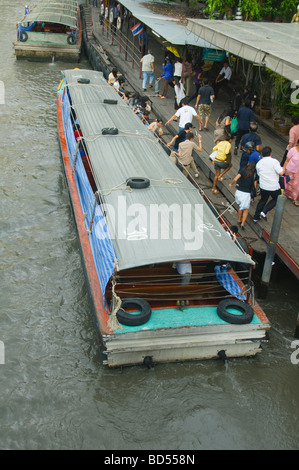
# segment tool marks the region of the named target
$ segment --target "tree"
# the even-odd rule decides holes
[[[285,0],[281,1],[275,0],[242,0],[241,2],[238,0],[207,0],[206,2],[208,10],[212,13],[216,10],[223,15],[228,13],[231,8],[236,9],[240,4],[244,19],[249,20],[262,20],[269,15],[273,18],[279,16],[286,20],[290,21],[293,14],[296,12],[298,0]]]

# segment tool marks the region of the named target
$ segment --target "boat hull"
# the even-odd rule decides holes
[[[63,34],[45,33],[41,35],[32,33],[28,33],[30,38],[25,42],[23,42],[18,39],[13,43],[16,58],[21,59],[49,60],[50,59],[68,61],[72,62],[80,60],[82,48],[82,23],[81,14],[78,13],[78,36],[76,44],[67,44],[67,35]],[[51,38],[61,36],[61,43],[51,42]],[[38,39],[37,40],[33,39],[35,35]],[[34,36],[31,38],[30,34]]]
[[[261,345],[267,338],[267,331],[270,325],[260,306],[256,303],[252,306],[254,311],[254,320],[247,324],[232,324],[222,320],[217,314],[217,302],[191,302],[183,307],[174,305],[166,307],[152,304],[151,319],[146,323],[134,328],[126,326],[111,330],[110,325],[111,316],[105,305],[103,298],[87,230],[84,223],[84,218],[68,149],[68,144],[63,125],[63,110],[62,97],[64,88],[62,84],[57,96],[57,111],[59,138],[63,164],[79,240],[86,279],[99,332],[104,360],[104,364],[110,367],[129,366],[133,365],[209,359],[254,356],[262,350]]]
[[[169,329],[162,329],[122,335],[105,335],[103,339],[105,343],[106,364],[112,367],[146,363],[145,358],[149,358],[152,364],[159,363],[208,359],[253,356],[262,351],[261,342],[265,340],[265,329],[269,328],[269,324],[250,325],[219,325],[188,327]]]
[[[67,61],[79,61],[81,54],[81,45],[71,46],[62,46],[54,44],[46,44],[40,43],[36,44],[26,43],[22,43],[19,41],[15,41],[14,44],[15,54],[17,59],[27,59],[46,60],[51,59]]]

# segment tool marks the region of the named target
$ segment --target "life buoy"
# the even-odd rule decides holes
[[[107,6],[105,9],[105,18],[107,19],[109,15],[109,9]]]
[[[28,35],[26,31],[20,31],[19,40],[22,42],[26,42],[28,39]]]
[[[109,22],[112,23],[113,23],[114,15],[113,16],[113,11],[111,11],[109,15]]]
[[[117,25],[116,25],[118,30],[122,29],[121,28],[122,22],[120,17],[118,17],[117,20]]]
[[[136,326],[141,325],[145,323],[150,319],[151,313],[151,307],[149,303],[143,299],[137,298],[126,298],[122,300],[121,307],[116,314],[119,322],[125,325],[130,326]],[[125,310],[126,308],[131,310],[132,309],[140,310],[140,313],[132,312],[126,312]]]
[[[101,4],[100,12],[102,16],[104,14],[104,10],[105,10],[104,4]]]
[[[253,318],[254,312],[252,308],[249,304],[243,302],[237,299],[225,299],[220,301],[217,307],[217,313],[220,318],[225,321],[232,324],[246,324],[251,322]],[[236,310],[240,312],[240,314],[236,314],[228,312],[228,309],[232,309]]]
[[[75,42],[75,37],[71,34],[69,34],[67,38],[67,42],[70,46],[71,45],[75,44],[76,40]]]
[[[133,189],[142,189],[147,188],[150,184],[150,180],[146,178],[140,177],[131,177],[126,180],[126,184]]]

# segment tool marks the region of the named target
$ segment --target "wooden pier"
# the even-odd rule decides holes
[[[231,224],[237,224],[237,206],[234,202],[235,186],[231,187],[227,186],[237,174],[239,167],[241,152],[239,151],[237,156],[232,155],[232,168],[224,177],[224,181],[216,184],[220,191],[219,195],[214,195],[211,190],[215,172],[213,163],[208,159],[214,145],[213,136],[216,120],[223,110],[229,106],[229,95],[221,91],[212,106],[212,112],[208,126],[209,130],[201,132],[203,149],[201,153],[195,153],[194,158],[200,170],[198,184],[220,212],[225,212],[225,216]],[[92,33],[88,37],[95,45],[99,45],[111,62],[125,77],[125,89],[139,92],[140,94],[149,96],[152,102],[152,113],[165,122],[175,113],[174,104],[174,90],[169,86],[167,99],[162,100],[153,93],[154,88],[142,92],[142,82],[140,70],[132,67],[130,60],[125,60],[124,53],[118,45],[117,36],[111,45],[106,32],[103,35],[103,28],[99,22],[99,8],[93,8],[85,7],[85,15],[86,23],[90,25]],[[287,200],[285,206],[277,247],[276,254],[295,276],[299,280],[299,208]],[[255,250],[265,252],[270,235],[275,209],[267,213],[267,221],[263,220],[253,223],[253,217],[259,197],[257,195],[251,206],[245,229],[241,234],[244,239],[248,241]],[[283,135],[274,129],[273,116],[265,120],[256,115],[256,120],[258,124],[258,133],[262,140],[262,146],[270,146],[272,150],[272,156],[280,162],[285,151],[288,141],[288,136]],[[160,77],[162,72],[162,64],[164,60],[164,47],[151,35],[149,46],[155,58],[155,78]],[[165,141],[169,142],[178,131],[178,122],[172,121],[167,127],[163,127]],[[195,106],[195,98],[190,104]],[[197,128],[197,121],[193,123]],[[163,78],[160,87],[162,87]]]

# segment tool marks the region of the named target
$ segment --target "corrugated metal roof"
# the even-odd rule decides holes
[[[75,28],[77,23],[76,19],[79,6],[77,1],[69,0],[62,0],[64,1],[56,0],[52,1],[42,0],[37,5],[33,7],[29,14],[26,15],[20,23],[22,25],[27,25],[27,23],[39,22],[50,23],[62,24],[70,27]]]
[[[299,74],[299,56],[298,52],[299,36],[299,31],[298,24],[292,23],[266,23],[238,21],[188,19],[188,23],[187,27],[189,31],[229,52],[245,59],[249,61],[264,65],[273,71],[292,81],[298,80]]]
[[[216,48],[209,43],[209,42],[190,32],[184,25],[180,24],[176,18],[166,16],[155,13],[144,5],[150,2],[139,0],[121,0],[121,4],[130,11],[131,11],[135,18],[136,18],[149,27],[153,32],[157,34],[168,42],[173,45],[191,45],[206,48]]]
[[[108,83],[99,72],[84,70],[66,70],[64,74],[67,82],[75,112],[79,121],[93,169],[97,187],[101,189],[109,228],[115,227],[115,237],[113,242],[117,255],[120,269],[160,262],[201,259],[224,260],[247,263],[251,261],[232,241],[225,230],[221,226],[203,199],[198,190],[188,181],[171,161],[154,136]],[[150,179],[150,187],[143,189],[125,190],[126,180],[131,177],[142,177]],[[118,135],[102,135],[102,128],[118,128]],[[156,216],[161,208],[163,226],[165,233],[161,234]],[[90,84],[78,84],[78,78],[86,78],[90,80]],[[117,100],[117,105],[105,104],[104,99]],[[175,213],[175,218],[166,219],[172,209]]]

